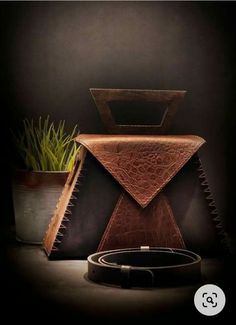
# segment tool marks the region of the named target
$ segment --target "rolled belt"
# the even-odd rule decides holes
[[[88,278],[93,281],[98,283],[117,286],[124,288],[139,287],[152,287],[176,285],[180,285],[187,284],[199,281],[201,277],[201,257],[193,252],[184,249],[152,247],[146,246],[141,246],[140,248],[120,249],[115,250],[103,251],[93,254],[88,257]]]

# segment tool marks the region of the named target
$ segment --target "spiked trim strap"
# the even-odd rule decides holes
[[[70,221],[71,214],[70,207],[74,206],[73,202],[76,198],[75,193],[79,192],[76,187],[79,185],[82,176],[81,171],[86,155],[86,149],[81,148],[77,162],[76,162],[73,170],[70,174],[68,178],[62,193],[52,217],[48,227],[48,229],[45,235],[43,243],[44,245],[44,249],[49,257],[52,251],[56,253],[59,249],[58,248],[66,231],[67,226]]]
[[[200,159],[197,154],[196,156],[195,154],[196,160],[195,158],[195,163],[197,167],[198,175],[203,192],[208,205],[210,215],[212,216],[212,220],[214,224],[216,231],[216,233],[222,245],[223,250],[229,253],[231,251],[227,235],[225,231],[220,217],[212,194],[209,185],[207,178]]]

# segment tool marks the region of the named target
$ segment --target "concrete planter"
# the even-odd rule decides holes
[[[68,172],[31,172],[20,170],[15,173],[13,181],[13,199],[16,230],[16,239],[21,242],[33,244],[42,244],[43,239],[53,212],[55,208],[68,176]]]

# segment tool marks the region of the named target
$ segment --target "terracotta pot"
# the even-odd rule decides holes
[[[58,201],[69,173],[67,172],[52,172],[32,171],[32,172],[21,170],[15,172],[12,185],[13,191],[13,199],[16,230],[16,239],[21,242],[33,244],[41,244],[42,242],[49,223]]]

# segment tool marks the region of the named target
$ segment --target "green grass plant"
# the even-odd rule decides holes
[[[71,171],[73,167],[79,148],[73,138],[78,134],[78,125],[75,126],[71,133],[68,134],[65,130],[65,120],[61,120],[56,124],[50,121],[50,117],[48,115],[45,119],[39,118],[36,124],[33,119],[24,119],[22,122],[22,130],[13,134],[17,150],[24,164],[26,169],[36,171]]]

